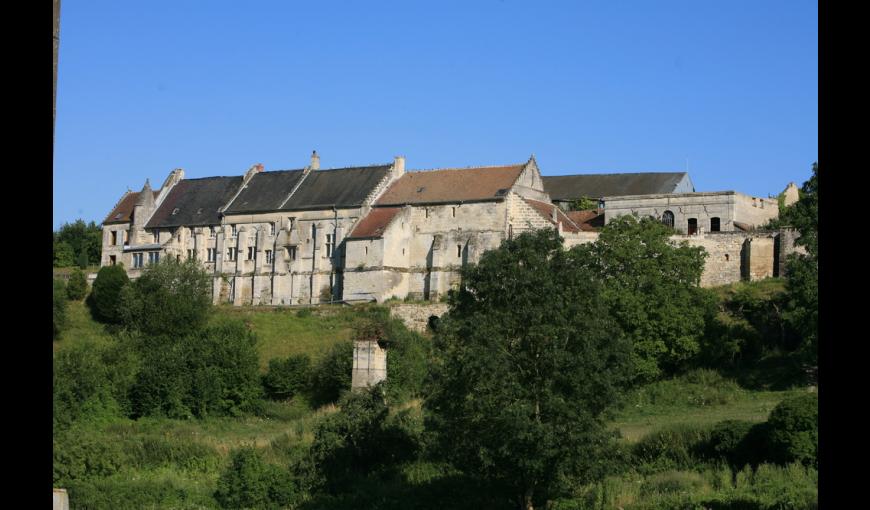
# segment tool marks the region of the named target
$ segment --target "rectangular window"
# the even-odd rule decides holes
[[[713,232],[717,232],[720,231],[720,218],[718,217],[712,217],[710,221],[711,226],[710,230]]]
[[[227,260],[230,261],[235,261],[238,249],[235,247],[229,247],[227,251]]]
[[[149,255],[149,265],[154,264],[159,262],[159,256],[160,256],[159,252],[150,252]]]
[[[126,231],[126,229],[123,233],[123,237],[124,245],[128,245],[129,243],[129,231]]]
[[[272,257],[272,250],[265,250],[266,262],[267,264],[271,264],[273,262]]]
[[[237,236],[237,226],[234,224],[232,224],[231,227],[231,236],[234,238],[238,237]]]
[[[332,252],[334,240],[334,234],[327,234],[326,237],[326,256],[329,257],[332,255]]]
[[[276,232],[276,225],[274,222],[269,224],[270,230],[270,235],[274,236]]]
[[[110,265],[114,266],[115,264],[116,266],[116,257],[115,255],[111,255],[110,258]]]
[[[462,245],[457,245],[457,257],[461,257],[462,255]]]
[[[158,243],[159,241],[159,231],[160,230],[156,229],[152,232],[153,239],[153,243]]]
[[[135,268],[139,268],[143,267],[143,254],[141,253],[133,253],[133,267]]]
[[[297,256],[297,250],[296,246],[291,246],[287,248],[287,255],[289,260],[294,261],[296,260]]]
[[[209,227],[209,238],[213,239],[214,238],[216,237],[216,231],[215,227]]]
[[[117,231],[112,231],[110,232],[111,236],[111,245],[114,246],[118,244],[117,241]]]
[[[424,208],[425,218],[429,218],[429,212],[428,208]]]
[[[194,258],[194,250],[190,249],[188,249],[187,252],[187,259],[189,260]]]
[[[208,248],[207,251],[207,261],[210,262],[215,262],[216,258],[216,249],[214,248]]]
[[[249,246],[247,249],[247,260],[254,260],[255,250],[253,246]]]
[[[456,218],[456,207],[452,207],[452,217]]]

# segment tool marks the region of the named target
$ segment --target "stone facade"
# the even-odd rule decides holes
[[[254,165],[241,176],[186,179],[182,169],[174,169],[156,192],[147,181],[140,192],[126,192],[103,223],[102,265],[124,264],[131,278],[137,278],[144,266],[159,259],[198,260],[213,277],[213,302],[240,305],[294,305],[330,302],[383,301],[392,298],[438,300],[459,283],[459,271],[464,265],[477,263],[484,252],[498,247],[504,240],[530,230],[556,227],[568,247],[597,240],[596,228],[576,222],[551,201],[534,157],[517,165],[405,172],[405,157],[396,157],[391,164],[320,170],[320,157],[314,152],[309,166],[296,170],[264,171],[263,165]],[[625,213],[661,218],[671,213],[677,240],[704,247],[709,253],[701,285],[709,286],[778,275],[788,254],[795,250],[793,232],[758,233],[753,230],[779,214],[776,201],[730,192],[682,193],[603,197],[603,222]]]
[[[415,304],[405,304],[395,305],[390,308],[390,315],[403,321],[406,326],[410,329],[419,332],[425,332],[428,327],[428,322],[430,317],[435,316],[439,317],[448,311],[448,305],[445,303],[434,303],[425,305]]]

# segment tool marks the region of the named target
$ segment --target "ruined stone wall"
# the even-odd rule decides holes
[[[777,218],[779,213],[777,200],[750,196],[740,193],[735,193],[734,199],[735,203],[735,212],[734,221],[745,223],[757,228],[761,227],[766,224],[772,219]]]
[[[380,347],[376,341],[354,341],[352,377],[352,389],[360,389],[372,386],[386,379],[387,375],[387,363],[386,350]]]
[[[424,305],[416,304],[398,304],[391,307],[390,312],[391,317],[400,318],[409,329],[420,332],[426,332],[429,318],[434,315],[439,317],[448,311],[448,305],[445,303],[433,303]]]

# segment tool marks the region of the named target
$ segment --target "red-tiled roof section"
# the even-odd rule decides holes
[[[569,211],[565,214],[583,231],[597,231],[604,226],[604,214],[602,210],[584,210],[580,211]]]
[[[102,224],[123,223],[131,222],[131,218],[139,193],[140,192],[128,192],[118,203],[104,220]],[[160,190],[154,190],[152,194],[156,200]]]
[[[464,201],[499,200],[503,198],[516,181],[526,164],[519,165],[457,169],[448,169],[408,172],[390,186],[378,201],[376,205],[393,205],[439,203],[453,203]]]
[[[555,210],[557,214],[557,220],[562,223],[562,229],[567,232],[579,232],[580,228],[557,206],[551,203],[537,201],[532,199],[524,198],[525,202],[535,209],[538,213],[549,221],[555,226],[555,222],[553,220],[553,211]]]
[[[383,233],[396,215],[402,210],[398,207],[386,207],[372,209],[369,214],[362,218],[347,238],[376,238],[381,237]]]

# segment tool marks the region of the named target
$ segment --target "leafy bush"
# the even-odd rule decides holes
[[[124,324],[150,335],[183,335],[199,331],[206,323],[212,308],[211,300],[212,284],[211,279],[200,264],[193,260],[182,262],[168,259],[158,263],[147,266],[140,277],[123,294],[122,316]]]
[[[55,428],[63,428],[82,418],[99,419],[124,415],[129,407],[128,393],[138,368],[138,358],[125,343],[120,343],[105,347],[89,343],[82,343],[57,352],[54,357],[53,386],[53,416]]]
[[[87,281],[85,273],[79,269],[75,269],[71,272],[67,287],[67,295],[70,300],[78,301],[84,298],[87,293]]]
[[[65,285],[63,281],[55,279],[53,282],[53,339],[57,339],[65,326],[67,321],[66,308],[67,310],[66,293]]]
[[[232,453],[230,464],[220,477],[217,483],[217,488],[214,497],[223,508],[236,509],[248,508],[253,509],[277,509],[288,505],[296,498],[296,484],[288,472],[264,462],[256,450],[250,447],[244,447]]]
[[[654,474],[646,478],[641,488],[641,494],[645,495],[658,494],[681,493],[690,493],[697,492],[706,485],[702,476],[696,472],[686,471],[668,471]]]
[[[123,471],[106,478],[97,478],[85,480],[74,480],[65,485],[74,508],[93,510],[113,510],[125,508],[147,509],[168,508],[179,510],[197,510],[216,507],[216,503],[209,491],[201,484],[170,473],[146,473],[138,472],[133,476],[127,472]]]
[[[283,359],[273,359],[269,361],[268,371],[263,377],[263,385],[267,396],[272,399],[277,400],[289,399],[308,388],[311,371],[311,364],[310,357],[306,354],[299,354]]]
[[[92,478],[108,476],[116,472],[128,463],[128,459],[118,443],[107,441],[99,434],[84,427],[74,427],[61,431],[55,430],[53,441],[53,479],[55,486],[64,486],[74,480],[84,480]]]
[[[389,341],[387,352],[387,364],[388,376],[386,380],[385,391],[390,401],[402,401],[421,395],[428,370],[428,364],[431,353],[431,341],[419,334],[408,329],[400,319],[388,319],[386,337]]]
[[[414,457],[418,448],[413,422],[407,413],[397,420],[388,420],[389,409],[385,403],[382,384],[368,390],[346,394],[342,399],[340,412],[327,416],[315,429],[314,440],[310,448],[310,457],[318,479],[315,485],[324,485],[331,491],[342,490],[352,479],[386,467],[396,468],[398,464]],[[417,433],[423,429],[418,421]]]
[[[806,465],[817,467],[818,435],[818,396],[814,393],[807,394],[784,400],[771,412],[767,422],[769,443],[771,451],[771,460],[782,464],[794,462],[800,462]]]
[[[727,420],[715,424],[710,434],[710,438],[707,447],[707,455],[712,458],[717,458],[726,460],[732,466],[742,467],[745,463],[740,462],[745,455],[740,450],[754,424],[748,421],[736,420]]]
[[[106,323],[117,324],[121,323],[122,319],[120,302],[122,289],[129,284],[129,279],[123,267],[119,265],[105,266],[100,269],[95,280],[92,285],[92,289],[87,301],[95,319]]]
[[[725,378],[716,371],[707,369],[696,369],[676,378],[662,380],[640,386],[627,393],[624,398],[625,404],[636,410],[643,411],[647,409],[660,409],[664,407],[702,407],[725,404],[734,401],[738,394],[742,391],[735,381]]]
[[[343,392],[350,390],[353,364],[353,343],[349,341],[335,343],[326,354],[317,364],[312,373],[311,381],[312,403],[315,407],[330,403],[336,402]]]
[[[257,338],[239,321],[224,320],[197,333],[192,333],[180,338],[167,336],[144,338],[139,342],[139,350],[144,363],[132,392],[135,416],[152,415],[179,418],[229,415],[234,416],[258,410],[262,403],[262,390],[258,369],[258,358],[255,344]]]
[[[711,432],[710,427],[684,424],[668,427],[644,436],[633,448],[633,454],[639,463],[644,464],[652,471],[658,471],[664,469],[690,469],[703,459],[705,447],[709,443]]]

